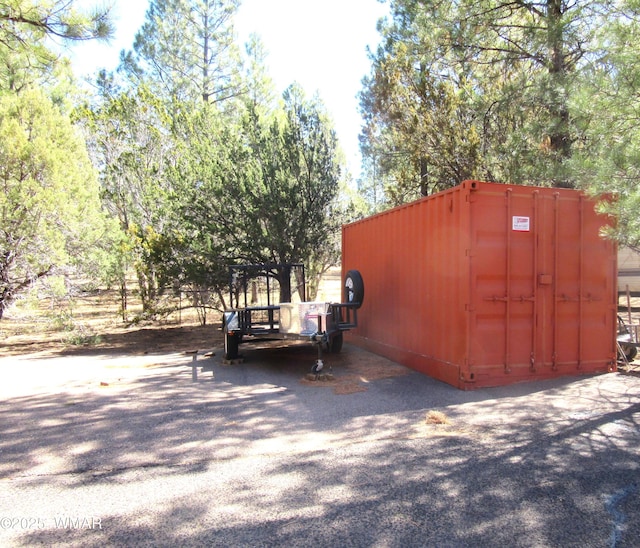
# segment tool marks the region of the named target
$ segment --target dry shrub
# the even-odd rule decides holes
[[[432,410],[427,413],[425,422],[428,424],[449,424],[450,422],[447,416],[443,412],[437,411]]]

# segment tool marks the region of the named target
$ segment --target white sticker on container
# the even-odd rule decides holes
[[[513,231],[517,231],[526,232],[530,231],[530,218],[528,217],[517,216],[513,216],[512,221],[512,227]]]

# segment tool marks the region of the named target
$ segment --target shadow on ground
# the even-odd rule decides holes
[[[265,546],[276,545],[432,546],[635,546],[640,539],[639,453],[640,439],[640,379],[616,374],[463,392],[348,345],[331,363],[336,383],[305,383],[303,379],[315,357],[313,347],[246,348],[244,364],[223,366],[219,355],[200,364],[214,368],[192,383],[188,357],[183,364],[148,369],[101,387],[97,379],[83,386],[6,399],[0,403],[0,479],[5,495],[0,505],[0,516],[43,516],[45,528],[31,531],[4,528],[10,545],[41,544],[62,546],[149,545]],[[100,527],[56,527],[55,517],[98,516]],[[425,414],[436,408],[449,420],[447,424],[425,424]],[[342,394],[334,390],[344,377],[365,387]]]

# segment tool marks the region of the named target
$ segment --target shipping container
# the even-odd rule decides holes
[[[350,332],[347,340],[459,388],[470,389],[571,375],[611,372],[616,368],[616,325],[617,285],[616,244],[603,236],[603,229],[613,220],[597,212],[597,201],[576,190],[517,186],[467,180],[459,186],[342,227],[342,273],[354,268],[361,272],[367,293],[358,315],[358,327]]]

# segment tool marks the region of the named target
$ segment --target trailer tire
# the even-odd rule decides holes
[[[224,343],[224,352],[225,358],[229,360],[233,360],[238,358],[239,340],[240,338],[237,334],[225,332]]]
[[[327,345],[329,353],[337,354],[341,351],[343,344],[343,332],[340,331],[333,336],[329,338]]]
[[[630,362],[634,360],[638,352],[638,348],[634,346],[623,344],[625,343],[620,343],[620,346],[623,352],[626,359],[626,361]]]
[[[349,270],[345,276],[344,291],[344,301],[350,304],[354,304],[356,309],[360,308],[364,299],[364,285],[362,277],[358,270]]]

